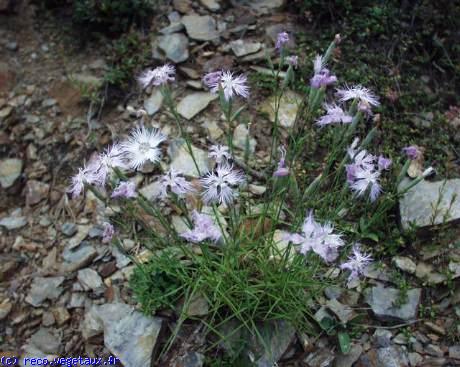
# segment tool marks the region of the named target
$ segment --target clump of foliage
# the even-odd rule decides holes
[[[335,320],[316,320],[312,317],[324,287],[345,280],[331,276],[331,267],[341,269],[351,287],[372,260],[368,249],[385,238],[385,227],[401,195],[433,172],[432,167],[404,188],[398,187],[406,173],[412,160],[420,153],[416,147],[407,147],[408,158],[390,159],[378,153],[378,145],[373,142],[380,127],[372,125],[373,108],[379,109],[378,97],[369,89],[358,85],[338,89],[336,97],[327,91],[338,81],[327,65],[340,39],[338,34],[324,54],[315,58],[314,74],[299,103],[299,112],[293,125],[283,129],[278,112],[282,98],[292,85],[299,59],[284,48],[290,37],[283,31],[278,37],[279,64],[275,65],[269,60],[274,82],[274,117],[271,128],[272,143],[268,148],[269,162],[263,171],[250,168],[252,155],[248,137],[242,154],[233,142],[234,131],[243,120],[242,115],[245,105],[237,101],[250,97],[246,76],[223,71],[209,73],[202,79],[211,92],[218,95],[220,108],[225,120],[226,145],[215,144],[209,148],[209,157],[215,166],[206,173],[198,163],[185,123],[177,111],[171,83],[175,78],[175,67],[168,64],[144,71],[137,79],[143,87],[158,87],[172,120],[176,125],[182,147],[190,158],[189,163],[199,180],[193,182],[172,167],[159,176],[157,183],[161,193],[152,201],[143,196],[129,178],[147,162],[160,163],[162,153],[161,144],[167,144],[167,137],[158,129],[148,129],[146,111],[138,110],[141,126],[133,130],[130,137],[109,147],[74,176],[69,190],[76,199],[87,188],[108,206],[115,200],[120,208],[104,226],[103,241],[121,244],[114,232],[135,237],[150,253],[150,259],[133,257],[136,267],[131,282],[135,297],[148,314],[165,310],[174,311],[177,316],[176,327],[164,351],[168,349],[182,324],[199,313],[215,347],[237,333],[254,336],[264,343],[258,324],[266,322],[283,322],[300,331],[314,333],[324,330],[331,335],[336,332],[342,351],[347,352],[351,338]],[[267,190],[259,196],[250,195],[246,186],[253,176],[264,181]],[[311,157],[309,148],[322,139],[329,141],[329,149],[320,156]],[[320,160],[315,173],[305,175],[309,160]],[[207,312],[190,312],[198,297],[201,301],[200,308],[208,307]],[[278,78],[283,68],[288,70],[283,78]]]

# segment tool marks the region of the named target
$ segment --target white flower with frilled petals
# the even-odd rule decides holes
[[[204,190],[202,194],[204,200],[206,204],[211,203],[216,203],[228,205],[233,203],[234,200],[237,195],[236,188],[244,182],[243,172],[234,170],[233,167],[227,164],[217,165],[215,170],[206,174],[200,181]]]
[[[131,136],[121,145],[126,157],[129,166],[134,169],[138,169],[139,168],[148,161],[154,163],[158,162],[161,156],[161,151],[158,146],[167,138],[159,129],[148,129],[142,126],[135,129],[131,132]]]
[[[146,88],[152,84],[156,86],[164,85],[171,81],[175,81],[175,67],[169,64],[165,64],[165,65],[158,67],[154,69],[149,69],[143,72],[138,79],[139,83],[141,84],[143,88]]]
[[[208,157],[214,159],[217,164],[221,164],[226,162],[230,160],[232,157],[231,155],[228,147],[224,145],[217,144],[210,147],[208,155]]]
[[[364,102],[372,106],[378,107],[380,103],[377,96],[369,89],[360,85],[356,85],[351,87],[345,86],[345,89],[337,89],[337,94],[340,98],[340,102],[344,102],[350,100],[356,100]]]
[[[183,177],[181,172],[178,171],[171,167],[169,171],[160,179],[161,187],[161,193],[163,197],[167,196],[169,192],[171,192],[181,197],[186,195],[194,190],[191,184]]]
[[[348,259],[348,261],[340,265],[340,269],[350,271],[348,282],[350,282],[355,279],[359,277],[363,273],[365,269],[372,261],[371,256],[361,252],[359,243],[356,243],[353,247],[353,253]]]
[[[210,89],[211,93],[218,93],[220,88],[223,90],[224,96],[227,101],[231,100],[236,94],[244,98],[249,98],[249,88],[247,85],[247,77],[243,75],[234,76],[232,72],[228,71],[223,71],[221,72],[216,72],[207,74],[204,78],[205,83]]]

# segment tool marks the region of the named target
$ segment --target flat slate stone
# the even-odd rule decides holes
[[[210,41],[218,38],[219,36],[216,26],[216,22],[212,16],[187,15],[182,17],[182,21],[190,38],[201,41]]]
[[[450,179],[445,181],[430,182],[423,180],[407,192],[399,202],[400,208],[401,224],[404,229],[409,229],[412,222],[418,227],[424,227],[443,223],[445,219],[446,214],[448,214],[446,220],[449,221],[460,219],[460,179]],[[401,183],[398,189],[401,191],[410,184],[411,180],[405,178]],[[450,205],[455,194],[457,199]],[[437,207],[436,213],[433,210]],[[437,205],[439,198],[441,199]]]
[[[204,92],[197,92],[188,95],[179,102],[177,106],[177,111],[180,115],[189,120],[191,119],[208,106],[210,102],[218,98],[218,96],[210,93]]]

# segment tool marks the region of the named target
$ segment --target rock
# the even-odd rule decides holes
[[[162,186],[160,182],[159,181],[155,181],[139,189],[139,192],[148,200],[153,200],[161,195],[162,190]]]
[[[332,299],[327,301],[326,305],[337,317],[341,323],[345,324],[352,319],[355,315],[355,314],[351,307],[350,307],[339,302],[335,299]]]
[[[135,311],[133,307],[122,303],[113,303],[100,306],[95,306],[95,318],[102,322],[104,331],[104,344],[114,355],[118,357],[125,366],[136,367],[141,367],[150,366],[152,357],[162,325],[162,320],[158,318],[146,317],[139,312]]]
[[[363,351],[363,347],[361,345],[357,344],[353,344],[351,347],[350,352],[347,354],[338,354],[334,362],[334,367],[352,367],[353,364],[358,360],[361,355]]]
[[[178,12],[186,14],[186,13],[190,13],[192,9],[191,6],[191,0],[173,0],[173,6]]]
[[[249,184],[248,187],[249,191],[253,194],[257,196],[263,195],[266,191],[266,186],[257,185],[251,184]]]
[[[58,354],[61,348],[61,336],[57,335],[58,334],[56,330],[44,328],[42,327],[34,334],[32,336],[29,343],[41,351],[51,354]]]
[[[57,307],[53,309],[52,308],[52,313],[59,327],[65,323],[70,319],[70,315],[66,308],[62,307]]]
[[[202,367],[204,363],[205,357],[203,354],[192,351],[189,351],[178,359],[175,364],[176,367]]]
[[[61,294],[63,290],[60,286],[64,281],[65,277],[61,276],[55,277],[35,277],[33,280],[30,291],[25,299],[25,301],[35,307],[39,307],[45,300],[55,300]]]
[[[80,244],[88,235],[93,226],[89,225],[78,225],[77,228],[77,233],[68,241],[68,245],[69,249],[72,249],[80,245]]]
[[[5,45],[8,50],[13,51],[17,51],[18,47],[18,43],[14,41],[6,43],[6,45]]]
[[[335,356],[329,348],[320,348],[309,354],[308,355],[303,361],[310,367],[328,367],[331,365],[335,358]]]
[[[424,349],[426,353],[435,357],[442,357],[444,354],[443,350],[437,345],[432,344],[428,344]]]
[[[25,189],[26,201],[26,205],[29,206],[37,204],[41,201],[47,198],[49,191],[49,184],[34,180],[28,180]]]
[[[302,98],[299,94],[289,91],[282,96],[278,112],[278,123],[282,126],[288,128],[293,127],[295,120]],[[275,122],[275,96],[267,98],[269,99],[263,103],[261,107],[261,111],[268,113],[271,122]]]
[[[6,189],[13,186],[14,182],[18,179],[21,174],[23,166],[22,160],[14,158],[10,158],[8,159],[4,159],[0,161],[0,183],[2,188]]]
[[[460,200],[458,199],[451,204],[454,197],[460,197],[460,179],[450,179],[445,181],[431,182],[423,180],[407,192],[400,201],[400,213],[402,226],[406,229],[410,228],[410,224],[413,223],[418,227],[422,227],[444,223],[444,218],[448,215],[446,222],[458,219],[460,219]],[[404,179],[399,186],[398,190],[401,191],[410,183],[410,179]],[[436,212],[432,211],[436,208]]]
[[[200,3],[204,6],[209,10],[215,12],[219,11],[221,8],[221,7],[218,0],[200,0]]]
[[[183,66],[179,66],[179,70],[183,72],[186,76],[192,79],[200,79],[200,77],[201,75],[194,69],[187,67]]]
[[[154,114],[158,112],[162,105],[163,101],[163,96],[159,89],[155,89],[149,97],[145,100],[144,101],[144,108],[149,116],[153,116]]]
[[[210,170],[210,164],[207,152],[201,149],[192,146],[192,151],[199,170],[198,173],[194,162],[188,150],[186,143],[181,139],[176,139],[171,141],[168,148],[168,154],[171,159],[171,167],[181,172],[186,176],[194,177],[198,177],[202,174]]]
[[[64,250],[62,256],[65,261],[62,265],[62,272],[72,272],[80,269],[91,264],[92,260],[96,257],[98,253],[94,247],[85,241],[84,243],[75,249],[71,249],[67,247]]]
[[[405,303],[399,306],[397,304],[400,293],[399,289],[389,288],[385,288],[380,285],[367,290],[366,301],[371,307],[373,312],[379,319],[386,320],[390,320],[395,319],[404,321],[416,319],[417,311],[421,296],[421,289],[418,288],[407,290],[407,299]]]
[[[80,283],[85,290],[92,290],[97,293],[101,293],[105,288],[102,280],[98,273],[94,270],[90,268],[86,268],[78,271],[77,278]]]
[[[177,111],[180,115],[189,120],[191,119],[208,106],[210,102],[217,99],[219,96],[205,92],[196,92],[188,95],[179,102],[177,106]]]
[[[238,57],[242,57],[246,55],[252,54],[257,52],[261,49],[262,45],[260,42],[247,42],[243,40],[242,41],[241,39],[230,42],[230,46],[234,54]]]
[[[416,266],[415,262],[410,259],[411,258],[400,256],[396,256],[394,257],[393,257],[392,261],[395,265],[397,267],[401,270],[407,272],[411,274],[414,274],[416,270]]]
[[[112,254],[116,260],[116,266],[119,270],[120,269],[124,268],[131,263],[131,259],[122,252],[120,250],[118,247],[114,246],[113,248],[112,246]]]
[[[460,360],[460,345],[456,345],[448,348],[449,359],[450,358],[456,359]]]
[[[189,87],[196,90],[202,90],[203,88],[202,82],[194,80],[190,80],[186,82],[187,87]]]
[[[364,276],[371,279],[374,279],[386,282],[390,281],[390,277],[388,273],[386,268],[381,268],[379,265],[381,264],[372,263],[372,264],[366,267],[363,272]]]
[[[209,41],[217,39],[219,35],[216,28],[216,21],[210,16],[201,16],[193,14],[191,15],[187,15],[182,17],[182,21],[190,38],[200,41]]]
[[[209,135],[212,139],[216,141],[217,140],[225,133],[223,131],[214,120],[206,120],[202,125],[206,130]]]
[[[12,230],[21,228],[25,226],[28,222],[26,217],[22,216],[12,216],[8,217],[5,217],[0,220],[0,226],[2,226],[9,230]]]
[[[442,283],[447,280],[447,277],[443,274],[438,273],[433,270],[433,266],[424,262],[419,262],[416,267],[415,276],[420,279],[427,281],[428,284],[434,285]]]
[[[55,106],[57,104],[57,100],[53,98],[46,98],[48,99],[43,100],[41,104],[43,108],[49,108]]]
[[[207,301],[204,297],[197,295],[192,299],[188,305],[187,309],[185,310],[185,314],[190,317],[199,316],[205,316],[208,314],[209,310],[209,305]],[[180,307],[183,308],[183,305]]]
[[[184,61],[188,59],[189,55],[188,47],[189,43],[188,38],[184,34],[180,33],[173,33],[158,37],[158,46],[165,54],[167,58],[175,63],[179,63]]]
[[[245,151],[248,147],[249,153],[254,153],[256,148],[257,142],[255,139],[250,137],[248,128],[245,125],[241,124],[235,128],[233,136],[233,146]]]
[[[460,277],[460,263],[452,261],[450,261],[448,265],[448,268],[452,275],[452,279],[456,279],[456,278]]]
[[[2,320],[6,318],[10,312],[12,308],[12,304],[11,303],[8,299],[4,299],[0,304],[0,320]]]
[[[419,354],[415,352],[411,352],[413,353],[409,353],[408,356],[409,363],[411,367],[415,367],[420,366],[423,360],[423,357]]]
[[[97,306],[93,306],[87,313],[86,311],[82,324],[81,322],[80,331],[85,341],[93,337],[102,333],[104,329],[104,325],[101,319],[98,314],[98,310]]]
[[[285,5],[286,4],[286,0],[252,0],[248,2],[250,6],[257,11],[263,12],[263,13],[271,11],[278,10],[282,9]],[[236,1],[241,3],[241,0]],[[244,0],[242,1],[245,2]]]
[[[61,227],[61,232],[65,235],[69,237],[71,237],[76,234],[77,230],[77,227],[75,223],[65,222]]]
[[[406,353],[403,352],[401,348],[394,346],[388,346],[390,347],[381,348],[377,349],[377,366],[394,367],[408,367],[408,359]]]

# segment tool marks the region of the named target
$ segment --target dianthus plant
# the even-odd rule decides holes
[[[221,141],[214,141],[207,147],[208,157],[198,157],[186,123],[177,112],[174,95],[175,66],[165,65],[145,71],[137,78],[142,89],[159,88],[164,97],[167,113],[176,128],[147,121],[145,112],[129,134],[89,160],[72,178],[69,191],[74,199],[82,197],[88,189],[111,209],[101,223],[104,243],[112,243],[123,249],[123,239],[131,237],[138,243],[128,254],[137,266],[131,281],[135,296],[146,313],[170,309],[177,313],[176,332],[185,320],[196,317],[189,306],[198,300],[209,310],[198,314],[208,331],[223,340],[226,323],[234,323],[236,329],[258,335],[257,323],[283,320],[301,331],[313,332],[315,322],[311,316],[318,307],[322,291],[327,285],[339,283],[352,288],[362,282],[366,267],[372,264],[373,246],[385,238],[385,230],[398,197],[425,177],[420,177],[404,188],[401,183],[412,159],[416,156],[414,149],[406,149],[409,158],[403,165],[400,157],[387,157],[373,141],[379,130],[371,125],[378,119],[379,98],[370,88],[359,85],[344,85],[331,69],[335,49],[341,39],[337,35],[324,54],[315,56],[312,63],[304,63],[302,57],[289,52],[290,34],[282,31],[276,43],[276,65],[269,59],[274,84],[274,116],[267,135],[271,136],[271,146],[266,147],[265,164],[258,163],[250,144],[234,146],[233,141],[234,131],[243,121],[259,124],[262,117],[251,116],[243,110],[254,94],[249,85],[247,73],[234,70],[215,70],[203,76],[203,82],[212,94],[217,94],[224,119],[225,134]],[[302,63],[312,66],[312,76],[302,78],[307,81],[294,123],[288,127],[280,122],[279,110],[285,93],[301,84],[298,72]],[[165,150],[177,149],[177,137],[183,143],[187,164],[165,159]],[[143,176],[149,189],[138,187]],[[173,132],[167,137],[164,127]],[[137,172],[152,172],[142,176]],[[340,278],[331,277],[339,272]]]

